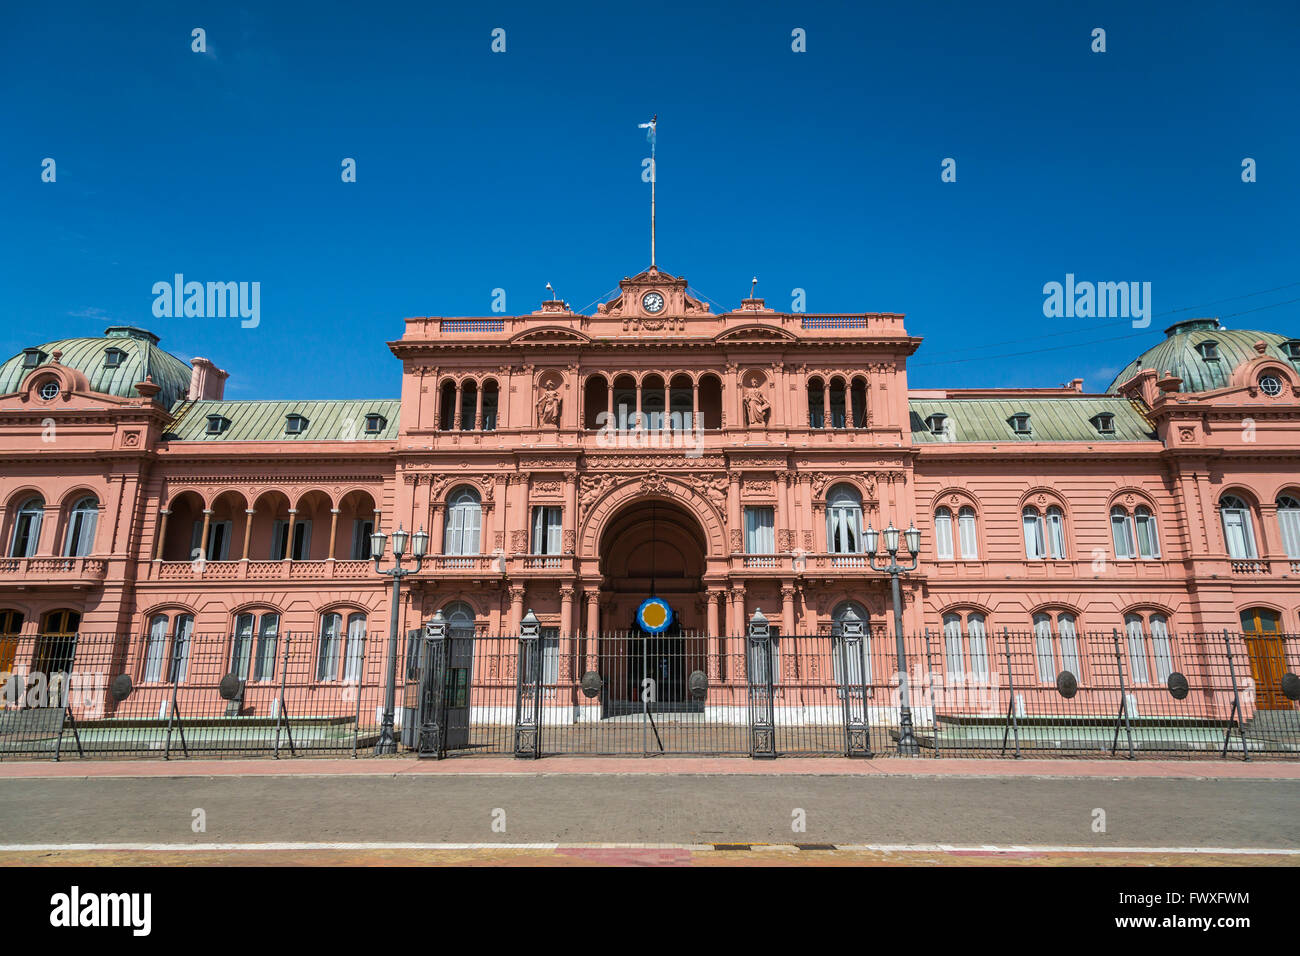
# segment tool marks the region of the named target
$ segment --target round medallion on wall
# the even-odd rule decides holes
[[[658,634],[663,632],[671,625],[673,618],[673,612],[667,603],[658,597],[651,597],[642,602],[636,613],[636,622],[643,631],[649,634]]]
[[[657,314],[663,310],[665,306],[665,299],[661,293],[652,291],[645,294],[642,299],[642,306],[647,313],[653,314]]]

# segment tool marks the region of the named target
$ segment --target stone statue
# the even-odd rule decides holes
[[[549,425],[558,427],[560,416],[561,399],[558,393],[558,387],[554,384],[546,385],[546,389],[538,401],[537,408],[539,425],[544,426]]]
[[[745,390],[743,404],[747,425],[766,425],[770,414],[770,404],[763,395],[761,387],[750,387]]]

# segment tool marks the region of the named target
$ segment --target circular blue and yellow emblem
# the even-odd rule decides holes
[[[658,597],[651,597],[642,602],[636,612],[636,620],[639,627],[648,634],[658,634],[664,631],[671,625],[673,618],[673,612],[667,603]]]

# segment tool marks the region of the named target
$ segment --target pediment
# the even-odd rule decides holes
[[[512,337],[509,341],[511,345],[520,344],[571,344],[576,345],[587,344],[591,342],[591,338],[585,334],[569,328],[553,326],[544,326],[525,330]]]
[[[714,341],[719,344],[746,344],[791,343],[798,341],[797,337],[785,330],[765,325],[753,324],[727,330],[716,336]]]

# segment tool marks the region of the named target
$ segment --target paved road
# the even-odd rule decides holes
[[[314,776],[0,780],[0,845],[109,843],[417,842],[422,843],[633,843],[920,844],[1139,847],[1300,848],[1300,780],[1113,779],[687,775],[530,775]],[[1105,810],[1106,832],[1093,832],[1094,810]],[[192,830],[196,810],[203,810],[206,831]],[[801,832],[791,827],[800,810],[807,827]]]

